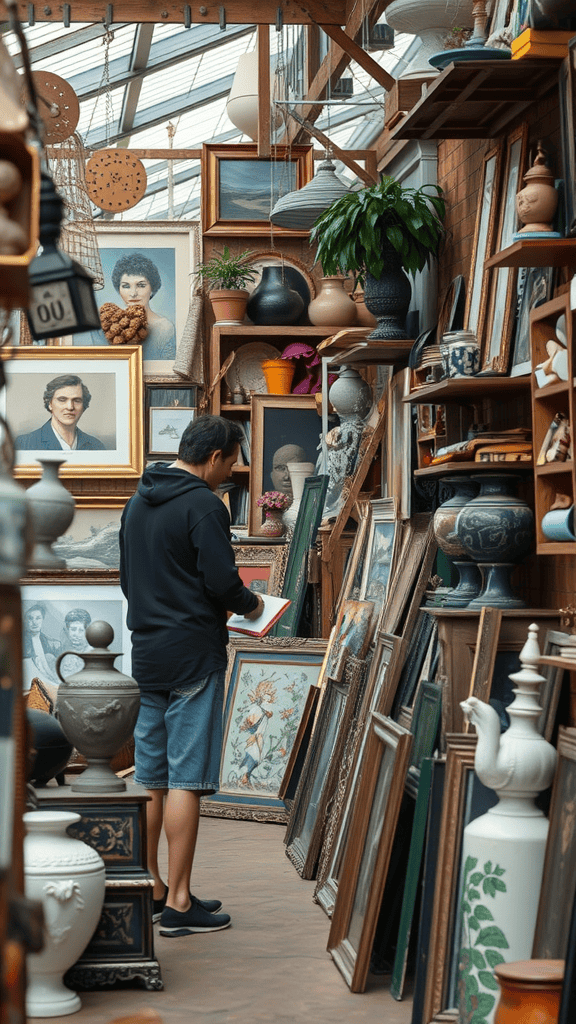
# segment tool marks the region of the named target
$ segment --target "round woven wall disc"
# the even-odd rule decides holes
[[[38,111],[43,124],[45,133],[44,140],[47,144],[59,143],[69,138],[75,130],[78,124],[80,113],[79,102],[76,94],[70,84],[59,76],[47,71],[34,71],[32,75],[38,97]]]
[[[89,197],[96,206],[107,211],[120,212],[136,205],[145,193],[147,182],[146,171],[141,161],[125,150],[113,148],[97,151],[89,160],[86,166],[86,184]]]

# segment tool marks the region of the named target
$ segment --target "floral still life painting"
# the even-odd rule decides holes
[[[224,714],[224,735],[220,774],[221,786],[219,793],[202,801],[203,811],[210,814],[257,820],[282,821],[286,816],[285,806],[278,794],[311,686],[318,685],[326,645],[325,641],[296,639],[288,646],[271,638],[266,641],[236,641],[231,643]]]

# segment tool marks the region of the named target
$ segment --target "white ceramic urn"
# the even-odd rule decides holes
[[[286,464],[290,474],[293,499],[291,504],[282,515],[282,520],[287,530],[293,530],[297,519],[302,498],[305,481],[307,477],[314,475],[315,469],[314,463],[308,462],[290,462]]]
[[[488,1024],[493,1021],[497,1003],[498,984],[494,976],[494,967],[501,963],[529,960],[531,955],[542,877],[549,821],[535,803],[536,796],[551,784],[556,764],[556,750],[538,731],[542,710],[536,697],[544,678],[536,670],[540,653],[537,641],[538,626],[531,624],[528,639],[520,654],[522,669],[513,675],[515,699],[507,709],[511,724],[501,735],[499,715],[493,707],[472,696],[460,704],[467,719],[475,725],[478,735],[474,769],[482,783],[496,792],[500,800],[488,812],[469,823],[464,830],[462,853],[462,943],[459,958],[460,1021],[468,1020],[476,1006]]]
[[[105,890],[105,865],[99,854],[85,843],[68,835],[65,829],[81,819],[76,812],[44,810],[24,813],[23,819],[27,832],[24,841],[25,894],[28,898],[42,901],[44,915],[44,946],[43,951],[27,955],[27,973],[26,1012],[29,1017],[47,1018],[68,1015],[81,1009],[80,997],[63,984],[63,975],[80,957],[92,937],[101,915]]]

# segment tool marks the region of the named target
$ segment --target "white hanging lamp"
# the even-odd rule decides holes
[[[244,54],[239,57],[236,70],[226,106],[227,115],[232,124],[255,142],[258,141],[259,80],[258,69],[258,51],[254,50]],[[282,122],[282,115],[277,112],[273,117],[275,129],[279,127]]]
[[[318,217],[335,201],[348,193],[349,189],[336,174],[335,166],[331,158],[327,157],[319,166],[313,179],[300,189],[290,192],[278,199],[270,214],[270,221],[277,226],[299,230],[309,230]]]

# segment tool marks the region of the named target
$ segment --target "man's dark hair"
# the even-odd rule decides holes
[[[91,623],[91,615],[86,609],[76,608],[71,610],[66,614],[64,622],[66,629],[72,622],[81,621],[85,628]]]
[[[72,374],[65,374],[52,379],[46,386],[43,396],[44,405],[46,410],[49,411],[49,406],[56,391],[66,387],[80,385],[82,389],[83,409],[87,409],[91,400],[91,395],[88,389],[79,376]]]
[[[221,450],[223,458],[229,457],[243,438],[243,433],[239,425],[222,417],[214,415],[204,415],[191,422],[184,430],[179,447],[178,458],[190,465],[201,465],[207,462],[213,451]]]
[[[124,274],[131,276],[140,276],[146,278],[150,285],[152,290],[152,295],[154,295],[160,290],[162,283],[159,271],[152,260],[140,253],[136,252],[127,255],[119,259],[114,266],[112,273],[112,282],[115,289],[119,292],[121,279]]]
[[[46,609],[44,605],[40,603],[35,603],[25,610],[24,617],[25,619],[32,611],[40,611],[43,617],[45,617]]]

